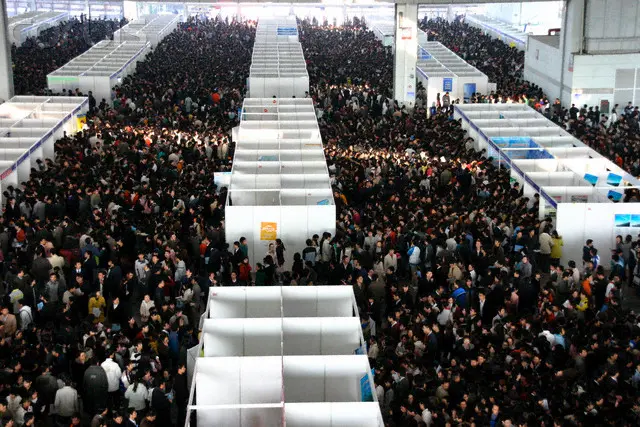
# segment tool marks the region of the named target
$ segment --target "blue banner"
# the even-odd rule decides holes
[[[450,92],[452,91],[453,83],[453,78],[444,78],[443,81],[443,91],[446,92]]]

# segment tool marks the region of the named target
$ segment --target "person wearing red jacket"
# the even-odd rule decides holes
[[[248,284],[252,282],[251,278],[251,274],[252,268],[247,257],[245,257],[239,267],[238,276],[239,280]]]

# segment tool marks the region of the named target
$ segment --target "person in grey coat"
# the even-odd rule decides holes
[[[73,414],[79,411],[78,393],[69,383],[69,381],[65,381],[65,386],[56,392],[54,404],[55,411],[58,416],[66,420],[73,416]]]

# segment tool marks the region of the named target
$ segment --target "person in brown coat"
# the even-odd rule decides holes
[[[17,321],[15,315],[9,313],[8,307],[2,307],[1,311],[0,320],[2,322],[2,326],[0,328],[0,337],[5,338],[12,337],[17,329]]]

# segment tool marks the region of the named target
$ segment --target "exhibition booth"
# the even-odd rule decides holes
[[[181,18],[181,15],[171,14],[165,14],[157,15],[144,15],[126,25],[114,33],[113,40],[120,42],[125,41],[150,42],[151,48],[155,48],[162,40],[167,35],[177,28]]]
[[[54,159],[54,142],[67,134],[72,134],[79,130],[82,125],[84,116],[88,109],[88,99],[83,97],[15,96],[8,101],[0,105],[0,172],[0,204],[2,203],[1,194],[9,186],[18,187],[20,183],[28,180],[32,169],[38,167],[38,161],[43,161],[48,158]]]
[[[393,47],[395,40],[395,30],[394,17],[390,16],[388,20],[379,20],[379,18],[375,20],[367,20],[368,25],[380,42],[386,47]]]
[[[417,79],[425,88],[427,92],[427,106],[432,106],[436,101],[439,93],[441,101],[447,91],[452,102],[457,99],[468,102],[474,93],[487,93],[489,84],[487,76],[466,62],[439,42],[423,42],[418,45],[418,56],[416,68]]]
[[[28,12],[8,18],[8,32],[10,43],[14,44],[18,47],[22,45],[29,37],[38,37],[41,32],[69,19],[69,14],[65,12],[49,11],[45,12],[41,11]]]
[[[298,40],[298,31],[295,15],[279,18],[260,18],[256,30],[256,37],[252,54],[252,59],[249,76],[247,81],[248,93],[251,98],[304,98],[309,89],[309,77],[307,71],[302,47]]]
[[[227,235],[232,242],[246,236],[249,243],[249,258],[252,263],[262,262],[262,258],[276,238],[282,239],[286,248],[284,265],[290,265],[294,254],[304,249],[306,239],[315,234],[321,235],[326,231],[335,234],[335,206],[321,138],[312,99],[299,99],[247,98],[244,102],[240,124],[233,132],[233,139],[236,144],[225,211]]]
[[[291,15],[283,17],[260,17],[256,29],[255,43],[259,43],[298,42],[298,34],[297,21],[295,15]]]
[[[325,426],[382,427],[383,423],[365,345],[352,287],[311,286],[307,287],[215,287],[210,290],[200,344],[190,351],[189,375],[191,388],[186,427],[213,425],[248,427],[257,425],[272,426]]]
[[[482,15],[465,15],[465,22],[471,26],[479,29],[486,34],[522,51],[525,52],[529,34],[521,31],[510,25],[501,21]]]
[[[248,87],[251,98],[269,98],[273,97],[284,98],[304,98],[309,89],[309,78],[301,44],[297,42],[271,42],[257,41],[254,45],[248,83]]]
[[[134,72],[138,61],[143,60],[149,51],[151,46],[149,41],[121,41],[103,40],[85,52],[51,73],[47,75],[48,88],[55,93],[61,93],[63,89],[70,91],[79,89],[84,95],[91,91],[99,104],[103,98],[112,105],[112,88],[121,83],[123,78]]]
[[[525,197],[533,198],[535,194],[540,194],[539,217],[555,216],[555,225],[564,242],[562,263],[565,263],[581,249],[587,239],[593,239],[596,248],[615,248],[615,235],[640,234],[640,206],[636,203],[625,203],[625,189],[640,188],[640,181],[547,119],[536,111],[524,104],[466,104],[454,106],[454,118],[462,120],[462,126],[474,140],[474,150],[483,150],[496,166],[509,168],[513,182],[519,182]],[[609,249],[599,253],[603,263],[609,263],[611,256]]]

